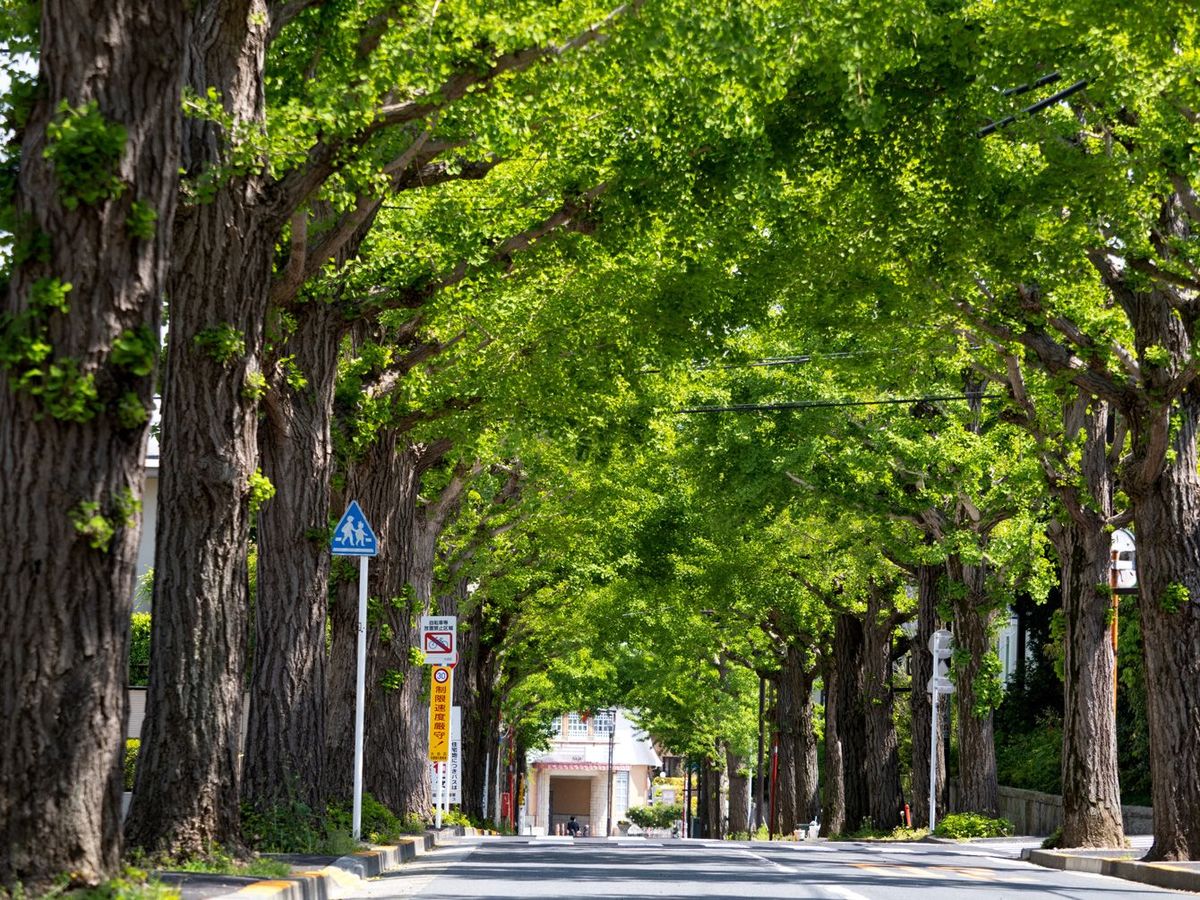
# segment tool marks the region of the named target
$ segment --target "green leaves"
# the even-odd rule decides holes
[[[53,166],[59,189],[59,198],[66,210],[74,210],[81,204],[93,205],[119,196],[125,188],[117,170],[127,137],[125,126],[105,120],[95,100],[73,108],[63,99],[58,108],[58,115],[46,128],[47,142],[42,154]]]

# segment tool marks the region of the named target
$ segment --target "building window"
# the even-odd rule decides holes
[[[623,771],[614,773],[613,794],[614,818],[619,819],[624,818],[629,806],[629,772]]]
[[[579,713],[570,713],[568,716],[568,736],[574,737],[587,736],[588,732],[588,723],[583,719]]]
[[[559,716],[552,720],[551,727],[551,733],[552,737],[560,737],[562,733],[562,717]]]
[[[614,727],[614,712],[610,710],[603,710],[596,714],[594,722],[594,733],[598,736],[608,736],[613,733]]]

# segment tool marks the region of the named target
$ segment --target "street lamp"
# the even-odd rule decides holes
[[[609,722],[609,738],[607,772],[607,814],[606,837],[612,835],[613,787],[613,772],[615,737],[617,709],[613,707],[605,711]]]

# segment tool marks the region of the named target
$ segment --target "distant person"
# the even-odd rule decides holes
[[[579,836],[579,834],[581,827],[580,823],[576,820],[575,816],[571,816],[566,826],[566,828],[568,835],[574,838]]]

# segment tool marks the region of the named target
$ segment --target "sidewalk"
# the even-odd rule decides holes
[[[153,873],[156,879],[180,892],[182,900],[309,900],[330,900],[350,894],[362,886],[363,880],[394,869],[446,843],[456,836],[475,833],[475,829],[445,828],[440,832],[431,831],[398,841],[395,845],[372,847],[343,857],[271,854],[276,858],[292,865],[290,876],[276,879],[183,872],[160,871]]]
[[[1132,847],[1125,849],[1098,850],[1080,849],[1045,850],[1033,848],[1021,850],[1021,858],[1041,866],[1075,872],[1084,872],[1120,878],[1163,888],[1200,893],[1200,861],[1169,863],[1149,863],[1139,861],[1151,845],[1149,836],[1131,838]]]

